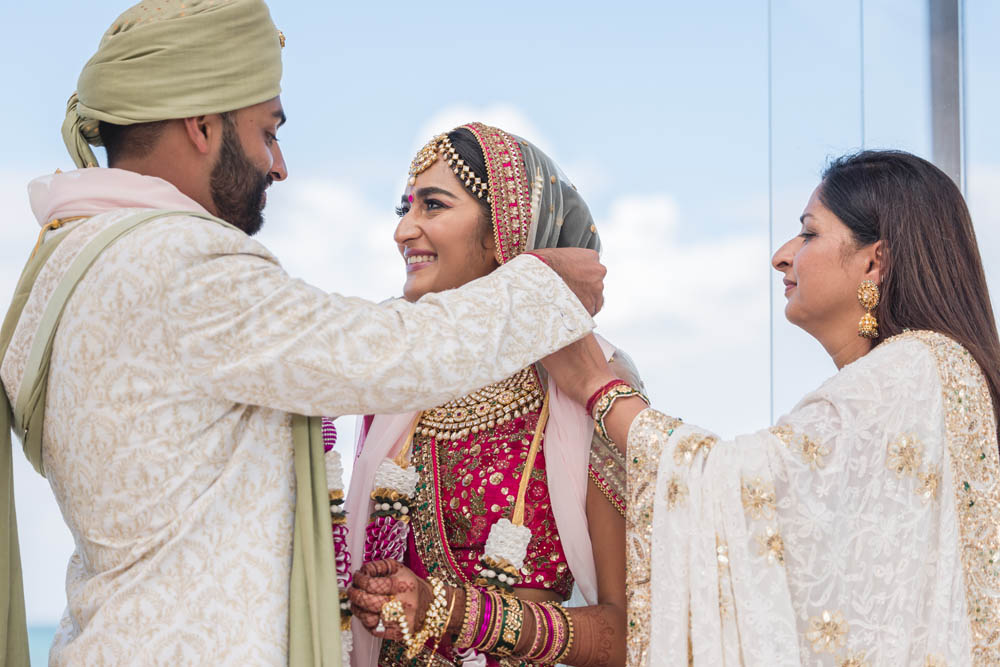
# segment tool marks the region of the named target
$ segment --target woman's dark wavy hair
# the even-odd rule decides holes
[[[882,341],[907,329],[937,331],[959,342],[972,354],[983,372],[990,389],[995,414],[1000,421],[1000,342],[979,249],[968,208],[957,186],[946,174],[926,160],[902,151],[868,150],[835,159],[825,170],[819,193],[821,202],[848,226],[860,247],[882,240],[886,251],[886,265],[881,274],[881,299],[875,311]]]

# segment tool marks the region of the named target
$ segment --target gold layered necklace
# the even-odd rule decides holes
[[[505,380],[488,386],[423,413],[415,430],[422,435],[432,437],[439,441],[458,441],[486,429],[491,429],[521,416],[525,413],[540,409],[544,393],[534,369],[530,366]]]

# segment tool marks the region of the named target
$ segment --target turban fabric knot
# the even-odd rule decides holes
[[[79,77],[77,91],[69,98],[62,134],[69,153],[79,168],[98,164],[90,145],[100,145],[98,121],[126,125],[226,112],[264,102],[280,94],[282,42],[264,0],[145,0],[122,14],[102,37],[98,50],[86,64]]]

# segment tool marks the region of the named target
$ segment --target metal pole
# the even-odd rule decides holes
[[[932,161],[962,187],[962,126],[960,36],[960,0],[929,0],[931,101],[932,123]]]

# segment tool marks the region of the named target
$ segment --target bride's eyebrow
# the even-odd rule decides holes
[[[415,192],[416,196],[420,198],[424,198],[435,195],[443,195],[453,199],[458,198],[454,194],[442,188],[434,186],[428,186],[417,189]]]

